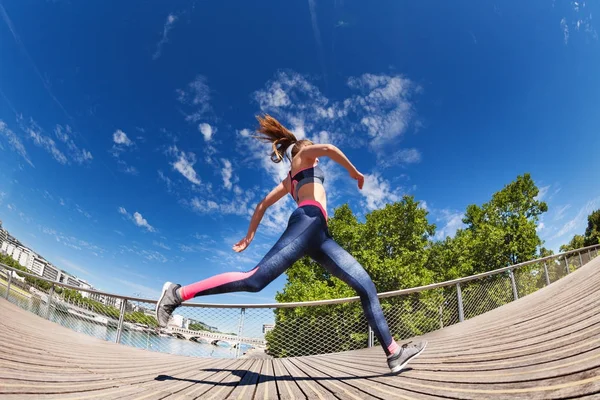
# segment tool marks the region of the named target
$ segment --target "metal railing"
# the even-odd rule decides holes
[[[40,316],[77,331],[103,339],[149,350],[192,356],[237,357],[243,356],[282,357],[329,353],[375,346],[377,342],[362,312],[358,297],[305,302],[261,304],[229,304],[185,303],[175,311],[170,327],[158,330],[154,314],[155,300],[113,294],[56,282],[0,264],[0,295]],[[560,279],[598,256],[599,244],[459,279],[418,287],[382,293],[378,295],[392,334],[399,340],[424,334],[474,317],[532,293]]]

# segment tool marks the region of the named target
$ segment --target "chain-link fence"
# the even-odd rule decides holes
[[[329,353],[363,348],[378,345],[369,327],[357,298],[330,300],[316,302],[252,305],[216,305],[187,303],[176,310],[167,328],[158,329],[154,314],[155,300],[114,295],[75,287],[47,280],[30,273],[21,272],[0,264],[0,296],[38,315],[76,331],[102,339],[152,351],[192,356],[227,357],[286,357]],[[380,294],[381,304],[393,336],[399,340],[428,333],[479,315],[530,294],[567,275],[598,256],[599,245],[528,262],[479,275],[423,287]]]

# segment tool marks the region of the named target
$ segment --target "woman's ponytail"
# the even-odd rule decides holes
[[[256,131],[261,135],[255,136],[258,139],[263,141],[272,143],[272,147],[271,160],[276,163],[281,162],[287,154],[286,153],[287,149],[292,145],[297,142],[296,136],[274,118],[267,114],[263,116],[256,116],[259,123],[259,129]]]

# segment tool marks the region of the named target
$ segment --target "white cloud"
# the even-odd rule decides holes
[[[8,128],[7,124],[4,121],[0,120],[0,134],[7,138],[8,143],[16,153],[20,155],[30,166],[34,166],[30,160],[27,154],[25,147],[21,141],[18,137],[12,130]]]
[[[132,175],[138,175],[139,171],[135,167],[128,164],[124,161],[120,159],[117,162],[117,163],[121,168],[122,172]]]
[[[348,87],[361,91],[362,95],[355,96],[347,103],[349,108],[360,116],[360,122],[366,129],[371,140],[371,145],[376,148],[386,145],[404,133],[413,118],[414,111],[410,99],[413,92],[421,90],[408,79],[398,76],[365,74],[357,78],[349,78]]]
[[[142,227],[146,229],[150,232],[156,232],[155,228],[150,225],[147,220],[143,218],[143,217],[139,212],[135,212],[133,215],[133,219],[135,224],[140,227]]]
[[[188,203],[193,210],[201,214],[215,214],[234,215],[247,216],[250,212],[249,204],[253,199],[255,195],[251,190],[247,190],[231,199],[220,198],[218,202],[210,199],[205,199],[197,197],[192,198]]]
[[[85,149],[81,149],[77,146],[72,138],[73,134],[71,127],[67,125],[63,127],[57,124],[55,128],[55,134],[59,140],[66,144],[70,154],[71,158],[78,164],[82,164],[90,162],[93,158],[92,153]]]
[[[165,183],[167,187],[167,191],[170,192],[173,190],[173,185],[174,187],[173,181],[161,171],[159,169],[158,173],[160,181],[161,180]]]
[[[547,194],[551,186],[552,185],[548,185],[539,188],[539,192],[537,196],[534,199],[538,201],[543,201]]]
[[[130,146],[134,144],[133,143],[128,137],[126,133],[119,129],[117,129],[113,134],[113,142],[118,145]]]
[[[221,160],[224,165],[223,169],[221,171],[222,176],[224,185],[225,188],[229,190],[232,188],[232,183],[231,181],[233,172],[232,167],[232,165],[230,161],[226,159]]]
[[[427,202],[423,200],[419,202],[419,208],[423,209],[424,210],[428,211],[428,207]]]
[[[561,27],[563,32],[564,43],[567,44],[568,44],[569,36],[569,30],[568,25],[565,18],[562,18],[560,22]]]
[[[374,151],[386,146],[386,151],[390,151],[389,145],[397,142],[397,138],[403,134],[414,120],[415,111],[411,101],[412,94],[420,92],[420,88],[408,79],[399,75],[385,75],[365,74],[359,77],[348,78],[348,87],[355,93],[349,97],[338,101],[331,100],[324,96],[318,88],[301,75],[292,71],[277,73],[274,79],[268,82],[264,89],[256,91],[253,96],[262,111],[273,113],[284,123],[289,125],[294,132],[304,136],[310,136],[317,126],[319,131],[326,131],[331,142],[347,140],[349,144],[357,146],[362,145],[355,135],[351,141],[346,133],[365,133],[362,139],[368,142]],[[415,153],[410,154],[405,152],[403,155],[414,162],[416,161]]]
[[[86,211],[81,208],[77,203],[75,206],[75,210],[79,213],[86,217],[86,218],[90,219],[92,218],[91,214],[90,214]]]
[[[456,231],[465,227],[464,223],[462,221],[464,214],[460,212],[452,211],[444,209],[445,210],[441,210],[441,216],[437,220],[443,223],[445,225],[435,233],[434,239],[438,240],[442,240],[449,236],[451,237],[455,235]]]
[[[545,229],[545,224],[544,222],[540,222],[536,228],[536,232],[539,232]]]
[[[179,150],[176,146],[172,146],[168,151],[171,155],[175,156],[176,160],[171,164],[175,170],[181,174],[187,179],[191,182],[196,185],[200,185],[200,180],[196,172],[193,167],[196,162],[196,158],[195,154],[191,152],[187,153]]]
[[[199,131],[201,132],[204,137],[204,139],[206,142],[210,141],[215,131],[214,130],[212,126],[207,123],[200,123],[198,127]]]
[[[189,105],[194,107],[194,111],[190,114],[186,116],[186,121],[191,122],[197,122],[212,109],[210,105],[210,90],[206,82],[206,78],[200,75],[198,75],[193,81],[189,83],[186,89],[177,89],[176,91],[179,101],[184,104]]]
[[[566,222],[561,228],[551,239],[556,239],[562,237],[568,233],[570,233],[577,229],[583,231],[586,225],[587,220],[587,216],[597,208],[600,203],[600,197],[594,199],[587,202],[578,212],[576,216],[572,219]]]
[[[85,249],[93,253],[102,254],[106,252],[106,250],[94,244],[78,238],[64,234],[48,227],[38,226],[41,232],[50,236],[53,236],[56,241],[63,244],[65,246],[76,250],[80,250]]]
[[[569,204],[566,205],[561,207],[557,209],[555,214],[554,217],[554,221],[558,221],[565,217],[565,212],[572,207],[571,206],[570,204]]]
[[[392,167],[400,165],[418,163],[420,162],[422,157],[420,152],[417,149],[412,148],[408,149],[402,149],[397,151],[389,156],[387,153],[381,152],[378,153],[378,165],[384,168]]]
[[[384,207],[388,203],[395,202],[401,199],[400,188],[393,189],[388,181],[376,174],[366,174],[363,188],[360,192],[365,198],[365,202],[362,204],[369,210],[373,210]]]
[[[174,14],[169,14],[164,25],[163,30],[162,36],[161,40],[157,44],[157,48],[153,56],[154,61],[159,58],[162,52],[162,48],[168,41],[168,34],[177,20],[177,16],[173,15]]]
[[[156,232],[156,229],[150,225],[146,219],[138,212],[137,211],[132,215],[130,215],[124,207],[119,207],[118,212],[126,217],[130,220],[136,225],[144,228],[150,232]]]
[[[171,250],[171,248],[169,246],[162,242],[153,241],[153,245],[154,245],[163,249],[167,250]]]
[[[51,138],[43,134],[43,130],[31,117],[26,125],[23,121],[23,117],[21,115],[19,118],[21,129],[25,132],[35,145],[44,149],[51,154],[54,159],[61,164],[66,165],[68,161],[67,157],[58,148],[55,141]]]
[[[243,137],[250,137],[251,133],[252,132],[248,129],[243,129],[239,131],[239,134]]]

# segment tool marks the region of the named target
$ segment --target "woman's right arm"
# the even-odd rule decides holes
[[[358,181],[358,185],[359,189],[362,189],[364,181],[364,177],[356,168],[339,148],[330,144],[316,144],[307,146],[301,149],[298,155],[302,157],[306,157],[311,159],[315,159],[319,157],[328,157],[339,164],[347,170],[352,178]]]

